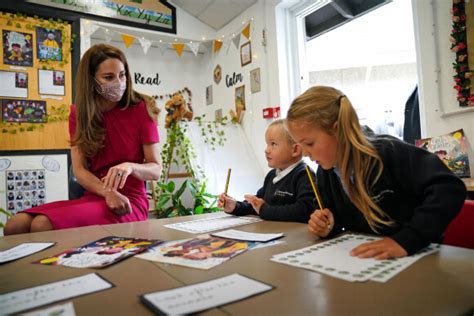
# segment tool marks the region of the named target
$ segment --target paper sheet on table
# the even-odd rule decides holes
[[[23,313],[20,315],[25,316],[76,316],[75,312],[74,307],[72,302],[71,302],[63,304],[55,305],[51,307],[44,309],[39,310],[28,313]]]
[[[248,241],[263,242],[267,242],[272,240],[277,239],[283,236],[283,233],[255,233],[238,230],[230,229],[221,232],[210,234],[213,236],[232,239],[239,240]]]
[[[37,252],[41,251],[54,245],[56,243],[52,242],[41,243],[23,243],[9,249],[0,252],[0,264],[22,258]]]
[[[200,219],[170,224],[164,226],[169,228],[191,233],[204,233],[212,231],[220,230],[232,227],[249,224],[262,221],[259,217],[239,217],[232,215],[227,214],[223,214],[222,216],[207,218]]]

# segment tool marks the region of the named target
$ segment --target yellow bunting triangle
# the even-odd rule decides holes
[[[121,34],[122,39],[127,49],[134,41],[135,39],[135,37],[125,34]]]
[[[176,52],[180,58],[180,55],[181,57],[184,48],[184,44],[180,43],[176,43],[176,44],[173,43],[172,45],[176,51]]]
[[[249,39],[250,35],[250,23],[248,23],[244,29],[243,29],[241,33],[248,39]]]
[[[218,40],[214,40],[214,45],[213,52],[215,53],[219,51],[221,49],[223,42]]]

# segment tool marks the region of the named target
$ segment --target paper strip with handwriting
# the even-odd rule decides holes
[[[241,253],[255,246],[253,242],[231,240],[217,237],[212,237],[208,235],[203,235],[195,238],[183,239],[164,243],[155,247],[151,248],[145,253],[135,256],[139,258],[159,262],[173,264],[201,269],[209,269],[220,264]]]
[[[9,249],[0,252],[0,264],[18,259],[32,254],[41,251],[54,245],[54,242],[47,242],[43,243],[37,242],[31,243],[23,243]]]
[[[272,240],[277,239],[283,236],[283,233],[255,233],[242,231],[238,230],[230,229],[229,230],[221,231],[220,232],[211,234],[213,236],[231,239],[246,241],[267,242]]]
[[[225,214],[224,215],[217,217],[206,218],[195,220],[164,225],[166,227],[182,231],[196,234],[219,230],[237,226],[249,224],[261,221],[263,220],[258,217],[249,217],[251,216],[239,217],[233,215]]]
[[[146,250],[151,247],[160,243],[162,241],[154,240],[120,237],[109,236],[77,248],[70,249],[53,256],[39,260],[32,263],[46,265],[60,265],[77,268],[102,268]]]
[[[382,273],[390,276],[401,271],[420,258],[432,252],[423,252],[409,257],[384,260],[378,260],[371,258],[362,259],[357,257],[350,256],[350,251],[357,246],[363,243],[381,239],[382,238],[355,234],[347,234],[340,237],[297,250],[275,255],[270,259],[273,261],[311,270],[349,281],[366,281]],[[378,277],[378,281],[382,281],[386,278]],[[406,263],[401,266],[397,267],[400,263]]]
[[[0,310],[2,314],[11,314],[41,306],[55,302],[107,289],[114,286],[94,273],[92,273],[80,277],[72,278],[56,282],[7,293],[0,295]]]
[[[228,276],[205,282],[173,289],[146,294],[141,297],[143,303],[156,312],[169,315],[179,315],[195,313],[247,298],[274,289],[269,285],[238,274],[233,274]]]
[[[23,313],[20,315],[25,316],[76,316],[75,312],[74,307],[72,302],[71,302],[63,304],[55,305],[51,307],[39,310],[34,311],[29,313]]]

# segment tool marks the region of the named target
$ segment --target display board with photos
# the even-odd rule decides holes
[[[71,25],[63,20],[57,21],[45,16],[41,17],[22,15],[0,11],[0,32],[1,36],[0,69],[0,105],[2,115],[0,121],[0,131],[9,137],[0,137],[0,149],[9,150],[60,149],[69,147],[68,121],[67,117],[72,99],[71,81],[72,83],[71,55],[70,51],[72,32]]]

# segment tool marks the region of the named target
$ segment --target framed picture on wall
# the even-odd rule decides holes
[[[250,84],[251,94],[256,93],[261,91],[260,69],[260,68],[257,68],[250,71]]]
[[[212,85],[206,87],[206,105],[209,105],[213,103],[213,92]]]
[[[242,67],[246,65],[251,63],[252,59],[251,50],[251,43],[250,41],[246,43],[242,45],[241,44],[240,51],[241,65]]]
[[[2,34],[3,58],[3,63],[7,65],[22,66],[33,66],[32,39],[32,34],[28,33],[18,32],[7,30],[3,30]]]
[[[5,209],[13,213],[29,208],[51,202],[68,199],[68,180],[70,160],[70,150],[26,150],[24,151],[0,151],[0,193],[0,207]]]
[[[220,65],[216,65],[215,69],[214,67],[213,75],[214,81],[216,84],[217,86],[220,82],[222,77],[222,70]]]
[[[243,86],[237,87],[235,89],[235,108],[237,113],[239,113],[246,110],[245,101],[245,85],[241,85]]]
[[[219,121],[223,119],[222,109],[219,109],[215,110],[215,121]]]
[[[0,71],[0,97],[28,98],[28,73],[26,72],[2,71]]]
[[[2,118],[3,122],[14,123],[46,123],[46,101],[28,100],[6,99],[1,99],[2,107]]]
[[[36,27],[36,37],[37,59],[43,60],[62,61],[62,34],[61,30],[52,29],[48,29],[40,27]]]
[[[65,94],[65,72],[57,70],[46,70],[38,69],[38,88],[39,94],[55,95],[59,95],[64,96]]]

